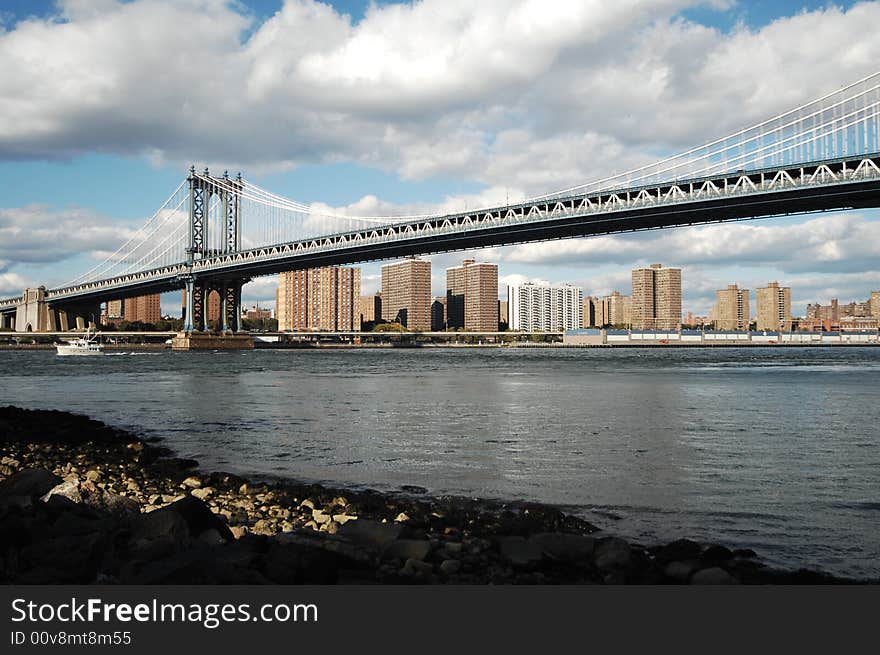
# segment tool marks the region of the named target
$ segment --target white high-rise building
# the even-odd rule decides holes
[[[568,284],[556,285],[526,283],[508,286],[509,329],[520,331],[540,331],[557,332],[580,328],[582,319],[582,289]]]

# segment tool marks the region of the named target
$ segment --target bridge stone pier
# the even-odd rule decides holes
[[[27,288],[15,309],[14,316],[9,311],[3,314],[2,327],[20,332],[36,332],[77,330],[83,330],[89,327],[94,328],[100,319],[100,304],[95,302],[53,305],[48,298],[46,287]]]
[[[50,331],[54,322],[50,320],[49,304],[46,298],[46,287],[26,288],[23,295],[17,307],[14,322],[16,332],[31,332]]]
[[[50,305],[49,312],[50,319],[54,318],[56,329],[61,331],[74,330],[83,330],[87,328],[96,329],[100,322],[101,311],[99,303],[68,306],[61,306],[56,308]]]

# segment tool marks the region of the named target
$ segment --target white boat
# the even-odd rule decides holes
[[[56,344],[57,354],[61,356],[74,355],[99,355],[103,354],[103,345],[97,341],[98,333],[92,335],[89,328],[82,338],[69,340],[63,344]]]

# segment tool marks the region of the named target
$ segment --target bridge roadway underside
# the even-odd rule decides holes
[[[413,255],[423,255],[540,241],[638,231],[838,210],[880,207],[880,181],[861,181],[824,188],[801,188],[734,197],[728,196],[672,205],[647,206],[636,209],[560,217],[541,221],[506,224],[447,233],[419,235],[412,238],[376,243],[360,243],[355,246],[316,252],[302,252],[267,261],[246,261],[214,270],[195,272],[200,280],[240,279],[320,266],[349,264],[390,259]],[[98,301],[126,296],[169,291],[182,288],[183,283],[175,278],[129,285],[123,290],[101,290],[76,296],[76,303],[88,299]]]

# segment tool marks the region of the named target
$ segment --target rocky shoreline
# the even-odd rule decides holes
[[[450,497],[428,497],[420,488],[404,488],[400,494],[344,490],[291,482],[257,482],[224,472],[199,472],[197,462],[174,457],[169,449],[83,416],[62,412],[4,407],[0,409],[0,583],[9,584],[377,584],[836,584],[853,582],[811,570],[781,571],[763,566],[754,552],[680,539],[664,545],[642,546],[599,531],[594,525],[548,506],[524,503],[506,504]]]

